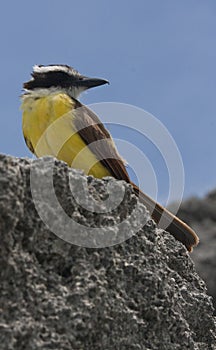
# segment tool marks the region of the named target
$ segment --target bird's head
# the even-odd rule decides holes
[[[48,93],[51,91],[63,91],[72,97],[76,99],[80,93],[90,88],[102,85],[109,83],[108,81],[103,79],[97,78],[90,78],[82,75],[77,71],[73,68],[67,65],[46,65],[48,66],[40,65],[33,66],[32,79],[27,82],[23,84],[23,88],[27,91],[36,91],[42,90]]]

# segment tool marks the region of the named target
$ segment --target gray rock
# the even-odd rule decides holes
[[[216,309],[216,190],[213,190],[203,198],[198,198],[194,197],[187,200],[188,201],[183,202],[178,213],[178,216],[188,223],[191,227],[195,229],[200,238],[200,242],[198,246],[192,254],[192,259],[194,260],[197,271],[206,283],[207,285],[208,293],[213,296],[213,302]]]
[[[76,232],[70,232],[62,219],[55,212],[56,208],[47,179],[50,175],[49,167],[52,161],[49,157],[41,163],[33,161],[0,156],[0,235],[1,239],[0,252],[1,275],[0,314],[0,350],[25,349],[58,349],[63,350],[84,349],[120,349],[158,349],[162,350],[185,349],[216,349],[215,328],[211,298],[207,296],[205,284],[196,273],[193,262],[184,246],[167,233],[157,229],[142,204],[138,203],[129,185],[109,178],[102,181],[91,177],[87,178],[81,173],[68,168],[64,163],[56,161],[53,171],[53,184],[57,201],[71,220],[83,226]],[[114,186],[118,198],[124,192],[122,203],[107,213],[104,204],[108,197],[108,186]],[[85,204],[82,197],[82,184],[90,191]],[[87,247],[77,246],[63,240],[79,240]],[[31,169],[36,164],[40,164],[37,168],[30,186]],[[57,235],[49,230],[40,217],[54,229],[58,228]],[[119,239],[120,244],[103,248],[88,248],[90,246],[114,245]],[[38,182],[38,194],[33,185],[35,178]],[[136,233],[143,218],[145,226]],[[87,209],[77,204],[77,200],[82,200]],[[92,228],[100,228],[95,237]],[[74,199],[70,187],[79,198]],[[90,228],[89,234],[85,227]],[[96,212],[89,210],[97,208]]]

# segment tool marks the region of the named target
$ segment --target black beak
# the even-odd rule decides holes
[[[98,78],[94,78],[84,77],[82,78],[84,79],[77,81],[77,85],[80,86],[86,87],[88,89],[94,87],[100,86],[101,85],[108,84],[110,83],[106,80]]]

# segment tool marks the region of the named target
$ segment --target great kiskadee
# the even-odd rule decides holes
[[[82,75],[70,66],[64,65],[37,65],[33,67],[32,79],[23,84],[24,92],[22,96],[23,124],[23,132],[26,143],[29,149],[38,157],[47,155],[51,155],[66,162],[70,166],[81,169],[88,175],[92,175],[98,178],[102,178],[106,176],[112,176],[119,180],[124,180],[132,185],[135,193],[150,211],[153,219],[158,223],[163,213],[163,226],[178,240],[184,244],[190,252],[194,248],[192,247],[197,245],[199,240],[195,232],[186,224],[162,206],[141,191],[130,179],[123,158],[119,155],[111,135],[93,111],[80,103],[77,99],[80,93],[90,88],[109,83],[106,79],[90,78]],[[99,139],[104,141],[98,144]]]

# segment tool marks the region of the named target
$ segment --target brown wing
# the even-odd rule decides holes
[[[88,146],[94,154],[100,161],[109,171],[114,178],[121,180],[125,180],[126,182],[130,182],[129,176],[125,167],[123,160],[119,154],[113,141],[108,131],[101,122],[94,112],[89,109],[76,100],[76,103],[74,112],[75,118],[74,122],[79,134],[83,140]],[[97,145],[97,141],[103,140],[103,142],[98,144]]]
[[[154,200],[142,192],[135,184],[131,182],[123,161],[117,150],[109,133],[96,115],[89,109],[77,101],[76,100],[75,119],[75,125],[81,137],[96,156],[104,165],[110,172],[113,177],[120,180],[124,180],[132,185],[135,193],[150,212],[155,221],[160,224],[160,227],[164,228],[171,233],[174,237],[185,245],[190,252],[194,248],[192,247],[198,245],[199,239],[194,231],[186,224],[162,206],[154,201]],[[93,141],[104,140],[103,144],[99,146]],[[163,216],[163,223],[159,221]]]

